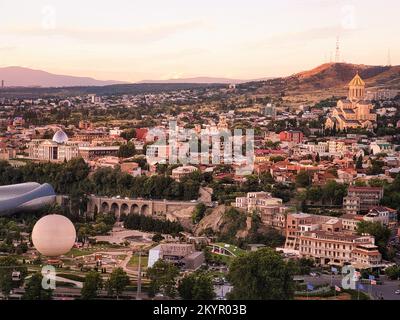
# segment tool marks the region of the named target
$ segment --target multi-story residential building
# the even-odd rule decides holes
[[[328,142],[318,142],[318,144],[311,144],[311,143],[307,145],[309,151],[321,154],[327,153],[329,149],[328,144]]]
[[[319,265],[335,265],[342,266],[345,264],[354,264],[358,269],[374,267],[379,265],[381,261],[381,257],[374,243],[374,237],[367,235],[357,235],[355,232],[357,227],[357,223],[363,219],[359,216],[344,216],[340,218],[334,218],[327,216],[322,216],[306,214],[287,214],[285,251],[295,253],[302,257],[313,258]]]
[[[263,113],[265,117],[274,118],[276,117],[277,113],[276,108],[273,104],[269,103],[263,108]]]
[[[282,206],[270,205],[268,206],[264,206],[259,208],[259,214],[263,225],[271,227],[279,231],[283,234],[285,234],[286,228],[286,216],[288,209],[289,208]]]
[[[283,205],[282,199],[278,198],[274,198],[270,193],[266,192],[249,192],[246,197],[237,197],[234,205],[238,208],[244,209],[248,212],[255,212],[260,215],[261,221],[264,225],[269,226],[280,231],[284,233],[286,229],[286,213],[288,208]]]
[[[295,131],[291,130],[289,131],[281,131],[279,135],[280,141],[292,142],[298,144],[302,143],[304,136],[302,132],[300,131]]]
[[[398,215],[396,210],[390,208],[384,207],[377,207],[372,209],[371,209],[368,214],[363,217],[363,220],[366,221],[374,222],[378,222],[392,229],[396,229],[398,225]]]
[[[150,164],[161,163],[167,163],[169,158],[169,145],[165,145],[154,144],[147,146],[146,152],[147,160]]]
[[[172,178],[179,181],[181,178],[185,176],[198,170],[198,168],[197,167],[186,165],[188,166],[183,166],[173,169],[171,175]]]
[[[300,243],[300,236],[306,231],[310,231],[319,229],[319,225],[315,223],[312,215],[308,214],[298,213],[300,214],[288,214],[286,222],[286,236],[285,249],[290,249],[298,252]]]
[[[330,140],[328,143],[328,152],[331,154],[342,154],[347,150],[346,143],[343,141],[334,140]]]
[[[375,155],[381,153],[388,153],[392,151],[393,151],[393,145],[383,140],[379,140],[371,142],[369,146],[371,153]]]
[[[70,140],[78,141],[82,141],[92,143],[93,140],[96,139],[102,139],[107,137],[108,135],[106,132],[98,130],[82,130],[82,131],[75,134],[74,137]]]
[[[119,146],[86,146],[84,147],[79,147],[79,154],[84,160],[88,161],[109,156],[117,156],[119,151]]]
[[[364,213],[375,207],[379,205],[379,203],[383,196],[383,188],[379,187],[361,187],[351,186],[348,190],[348,195],[343,199],[343,203],[346,213],[351,214],[355,214],[364,212]]]
[[[301,257],[313,258],[317,264],[324,265],[331,265],[342,266],[346,264],[354,264],[361,269],[375,267],[379,266],[381,260],[381,256],[377,248],[374,244],[374,239],[372,236],[366,235],[361,236],[341,233],[342,232],[332,232],[319,230],[306,232],[300,236],[299,252]]]
[[[363,216],[360,216],[352,214],[345,214],[340,217],[341,222],[342,220],[342,225],[343,231],[348,231],[352,233],[355,233],[357,230],[357,226],[359,222],[363,220]]]
[[[92,128],[92,123],[90,121],[82,120],[80,120],[78,125],[79,129],[87,130]]]
[[[359,244],[352,252],[352,264],[355,268],[360,269],[364,269],[368,268],[379,267],[382,261],[381,255],[374,244]]]
[[[282,199],[278,198],[274,198],[270,193],[266,192],[249,192],[246,197],[237,197],[236,200],[235,206],[239,208],[245,209],[246,211],[250,212],[261,209],[262,207],[273,206],[282,206]]]

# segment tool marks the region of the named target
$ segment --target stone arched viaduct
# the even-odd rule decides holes
[[[197,202],[174,201],[162,200],[153,200],[137,199],[110,197],[89,196],[87,210],[89,214],[100,213],[112,213],[116,216],[127,215],[131,213],[147,215],[147,216],[171,213],[179,210],[196,206]]]

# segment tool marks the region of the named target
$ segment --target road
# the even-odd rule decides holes
[[[360,290],[366,293],[370,293],[373,299],[377,299],[382,296],[384,300],[400,300],[400,295],[396,295],[394,292],[400,288],[400,281],[395,281],[387,280],[387,277],[381,276],[380,280],[384,281],[382,285],[373,285],[363,284],[366,290]],[[329,284],[331,283],[331,276],[323,274],[318,277],[304,276],[305,283],[309,283],[314,285]],[[342,275],[334,275],[332,279],[332,284],[341,287],[342,285]]]
[[[233,288],[232,286],[228,284],[223,284],[225,285],[214,285],[214,291],[216,295],[217,298],[226,298],[226,294],[230,292]]]

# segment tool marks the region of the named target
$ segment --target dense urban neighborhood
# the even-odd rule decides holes
[[[231,299],[335,299],[344,300],[377,299],[400,300],[400,231],[399,222],[400,198],[400,89],[372,84],[371,75],[359,66],[341,63],[328,63],[298,77],[297,90],[293,88],[293,77],[234,84],[210,84],[179,86],[146,85],[135,93],[130,85],[118,85],[110,92],[86,93],[90,88],[41,91],[35,89],[1,86],[0,92],[0,297],[4,299],[182,299],[186,300]],[[332,70],[338,73],[347,70],[344,82],[321,91],[298,89],[317,82]],[[54,267],[54,287],[42,288],[43,267]],[[59,234],[60,240],[48,244],[47,233]],[[352,278],[348,287],[342,280],[348,272]],[[381,67],[383,73],[397,67]],[[51,216],[58,222],[44,221]]]

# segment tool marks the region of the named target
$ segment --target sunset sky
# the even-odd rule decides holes
[[[335,0],[248,0],[244,1],[232,0],[116,0],[112,1],[94,0],[45,1],[39,0],[0,0],[0,67],[11,66],[22,66],[56,73],[115,80],[136,81],[147,79],[165,79],[199,76],[227,77],[241,79],[253,79],[263,77],[287,75],[317,66],[334,58],[336,37],[340,35],[342,59],[347,62],[382,65],[387,63],[388,50],[390,49],[392,64],[400,64],[400,4],[398,0],[371,1],[367,0],[339,1]]]

